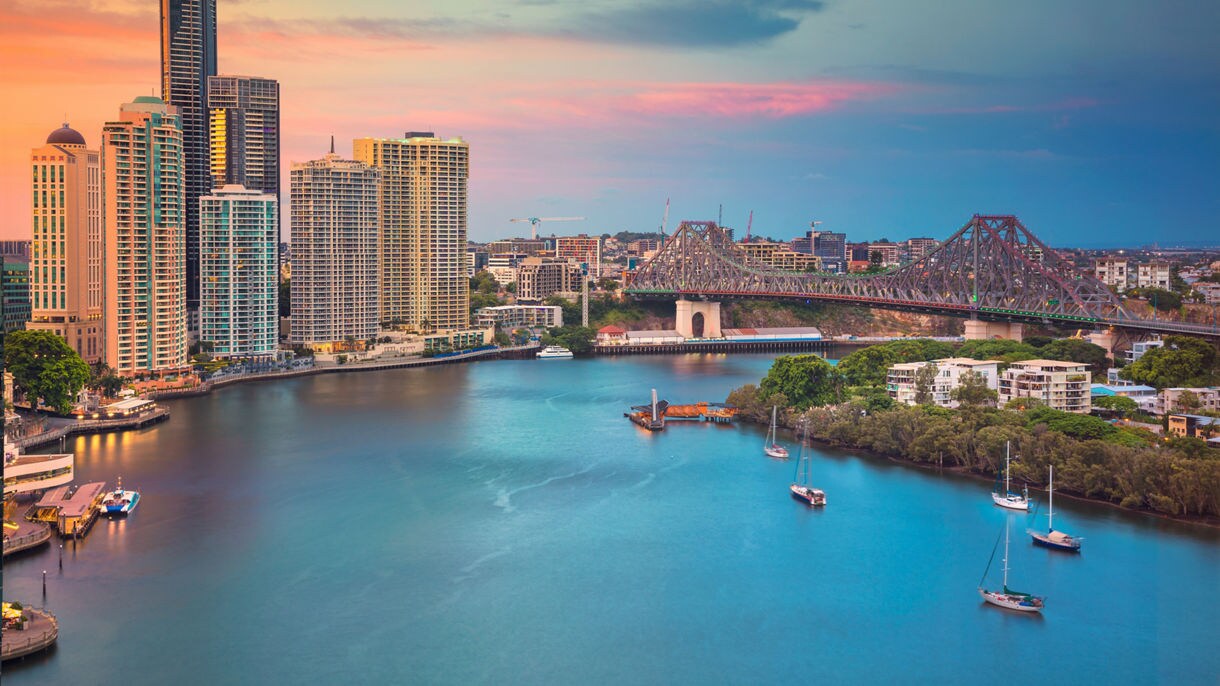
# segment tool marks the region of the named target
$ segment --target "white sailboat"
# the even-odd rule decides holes
[[[811,506],[826,506],[826,494],[820,489],[814,488],[809,484],[811,471],[810,458],[806,451],[807,423],[802,425],[804,430],[802,435],[796,474],[793,482],[790,486],[790,492],[793,498],[801,501]]]
[[[785,458],[789,457],[789,453],[787,449],[777,443],[777,406],[773,406],[773,410],[771,422],[764,445],[764,452],[767,456],[775,458]]]
[[[1045,533],[1031,529],[1027,530],[1035,544],[1047,548],[1076,552],[1080,551],[1082,539],[1053,529],[1053,464],[1050,471],[1048,490],[1048,529]]]
[[[1009,589],[1007,585],[1009,566],[1008,568],[1009,545],[1009,526],[1006,520],[1005,533],[1005,551],[1003,561],[1003,585],[1002,590],[987,590],[982,585],[988,572],[995,553],[994,549],[978,589],[979,593],[986,602],[1004,608],[1024,612],[1040,612],[1044,605],[1044,598]]]
[[[1010,442],[1007,442],[1006,447],[1004,493],[999,492],[998,474],[996,488],[992,493],[993,503],[1004,508],[1023,511],[1029,511],[1028,489],[1027,485],[1021,494],[1013,493],[1011,489],[1010,476]]]

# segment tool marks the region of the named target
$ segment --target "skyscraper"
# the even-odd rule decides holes
[[[201,286],[199,339],[212,344],[212,355],[223,358],[274,359],[278,345],[278,203],[276,196],[236,185],[227,185],[200,199],[200,268]]]
[[[442,139],[429,132],[407,132],[402,139],[361,138],[354,142],[354,158],[381,170],[380,202],[381,298],[381,321],[419,329],[465,329],[469,323],[469,282],[466,276],[468,144],[460,138]]]
[[[280,126],[279,83],[271,78],[222,75],[208,77],[207,101],[209,120],[210,150],[210,169],[213,187],[234,184],[280,197]]]
[[[185,166],[186,291],[188,307],[197,308],[199,296],[199,243],[198,198],[211,190],[207,101],[207,78],[217,73],[216,28],[216,0],[161,0],[161,43],[162,97],[166,104],[176,107],[181,121]]]
[[[377,335],[381,321],[378,198],[381,172],[360,162],[344,160],[336,154],[332,153],[319,160],[293,164],[290,173],[292,228],[291,328],[290,342],[328,353],[348,338],[364,341]]]
[[[154,96],[141,96],[121,107],[119,120],[105,123],[102,136],[102,168],[104,208],[105,282],[105,361],[119,376],[138,376],[182,371],[187,360],[184,201],[184,156],[181,123],[175,109]]]
[[[31,151],[33,206],[30,283],[31,291],[31,319],[26,328],[51,331],[63,338],[89,363],[100,361],[103,348],[103,245],[102,238],[100,153],[95,150],[88,150],[83,135],[65,125],[48,136],[46,144]]]

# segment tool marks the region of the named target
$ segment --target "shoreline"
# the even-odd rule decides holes
[[[941,467],[928,463],[923,463],[883,454],[810,436],[809,441],[811,445],[820,445],[854,455],[863,459],[882,460],[898,465],[911,467],[927,471],[933,471],[984,482],[993,481],[988,477],[959,466]],[[1220,518],[1192,515],[1175,515],[1144,509],[1125,507],[1115,502],[1090,497],[1069,491],[1056,490],[1056,494],[1081,502],[1103,505],[1122,512],[1152,517],[1177,523],[1203,526],[1213,529],[1220,529]],[[1030,491],[1045,494],[1046,490],[1042,488],[1030,487]],[[746,419],[741,420],[746,423],[762,425],[762,423]],[[795,429],[784,426],[787,430],[795,432]]]

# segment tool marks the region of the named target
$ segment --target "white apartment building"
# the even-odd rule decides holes
[[[1014,399],[1025,398],[1037,399],[1052,409],[1087,414],[1091,409],[1091,375],[1086,364],[1052,360],[1030,360],[1012,363],[999,377],[998,389],[1000,406]]]
[[[1129,261],[1125,258],[1100,258],[1095,261],[1095,274],[1098,279],[1108,286],[1120,289],[1126,289],[1129,283]]]
[[[1160,416],[1167,413],[1190,412],[1220,412],[1220,387],[1196,387],[1192,388],[1177,387],[1162,389],[1157,396],[1154,413]],[[1187,409],[1180,406],[1182,395],[1187,392],[1193,393],[1197,397],[1199,408]]]
[[[562,308],[558,306],[536,305],[506,305],[482,308],[475,313],[475,328],[497,327],[502,330],[510,330],[516,328],[550,328],[563,326]]]
[[[968,372],[973,372],[982,376],[990,389],[997,390],[999,361],[992,360],[982,361],[969,358],[946,358],[927,362],[898,363],[890,367],[887,373],[886,386],[887,392],[894,401],[909,405],[917,404],[916,398],[917,388],[916,380],[918,371],[929,365],[935,365],[938,372],[931,388],[933,403],[939,406],[954,408],[960,404],[951,398],[952,391],[959,386],[962,375]]]
[[[1141,341],[1133,343],[1132,348],[1125,353],[1125,357],[1128,364],[1140,359],[1147,351],[1164,346],[1164,341],[1159,339],[1153,339],[1155,340]]]
[[[328,353],[348,338],[362,342],[378,335],[381,311],[378,190],[381,172],[363,163],[344,159],[332,153],[319,160],[293,164],[290,173],[291,214],[292,218],[291,343]]]
[[[1146,263],[1137,264],[1136,285],[1141,288],[1159,288],[1167,290],[1171,289],[1171,267],[1169,262],[1165,261],[1154,260]]]
[[[211,355],[219,358],[274,359],[278,349],[278,201],[275,195],[231,184],[200,198],[200,340],[212,343]]]

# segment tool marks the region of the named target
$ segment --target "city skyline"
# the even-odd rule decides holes
[[[1185,3],[1128,7],[1120,15],[1098,1],[1070,11],[1032,5],[985,9],[965,2],[918,9],[898,5],[883,9],[847,2],[668,3],[662,4],[457,3],[448,9],[367,1],[338,11],[323,4],[220,3],[218,13],[219,73],[268,75],[283,83],[283,163],[309,160],[333,133],[346,157],[348,141],[426,128],[464,137],[473,146],[470,237],[482,241],[522,233],[510,216],[582,215],[589,220],[563,228],[563,233],[653,230],[660,225],[666,196],[674,199],[670,219],[716,218],[721,204],[726,225],[742,228],[751,209],[756,233],[790,239],[816,218],[856,239],[948,236],[975,212],[1013,212],[1054,243],[1089,246],[1187,242],[1208,229],[1219,202],[1208,191],[1220,173],[1220,140],[1212,116],[1220,90],[1220,60],[1207,35],[1220,10]],[[32,102],[3,126],[8,150],[27,150],[63,119],[92,140],[110,111],[134,92],[156,92],[158,6],[114,0],[87,7],[15,1],[0,11],[10,63],[32,50],[45,57],[4,79],[16,97]],[[0,159],[3,238],[22,238],[26,232],[21,157],[6,151]],[[69,37],[50,55],[45,40]]]

